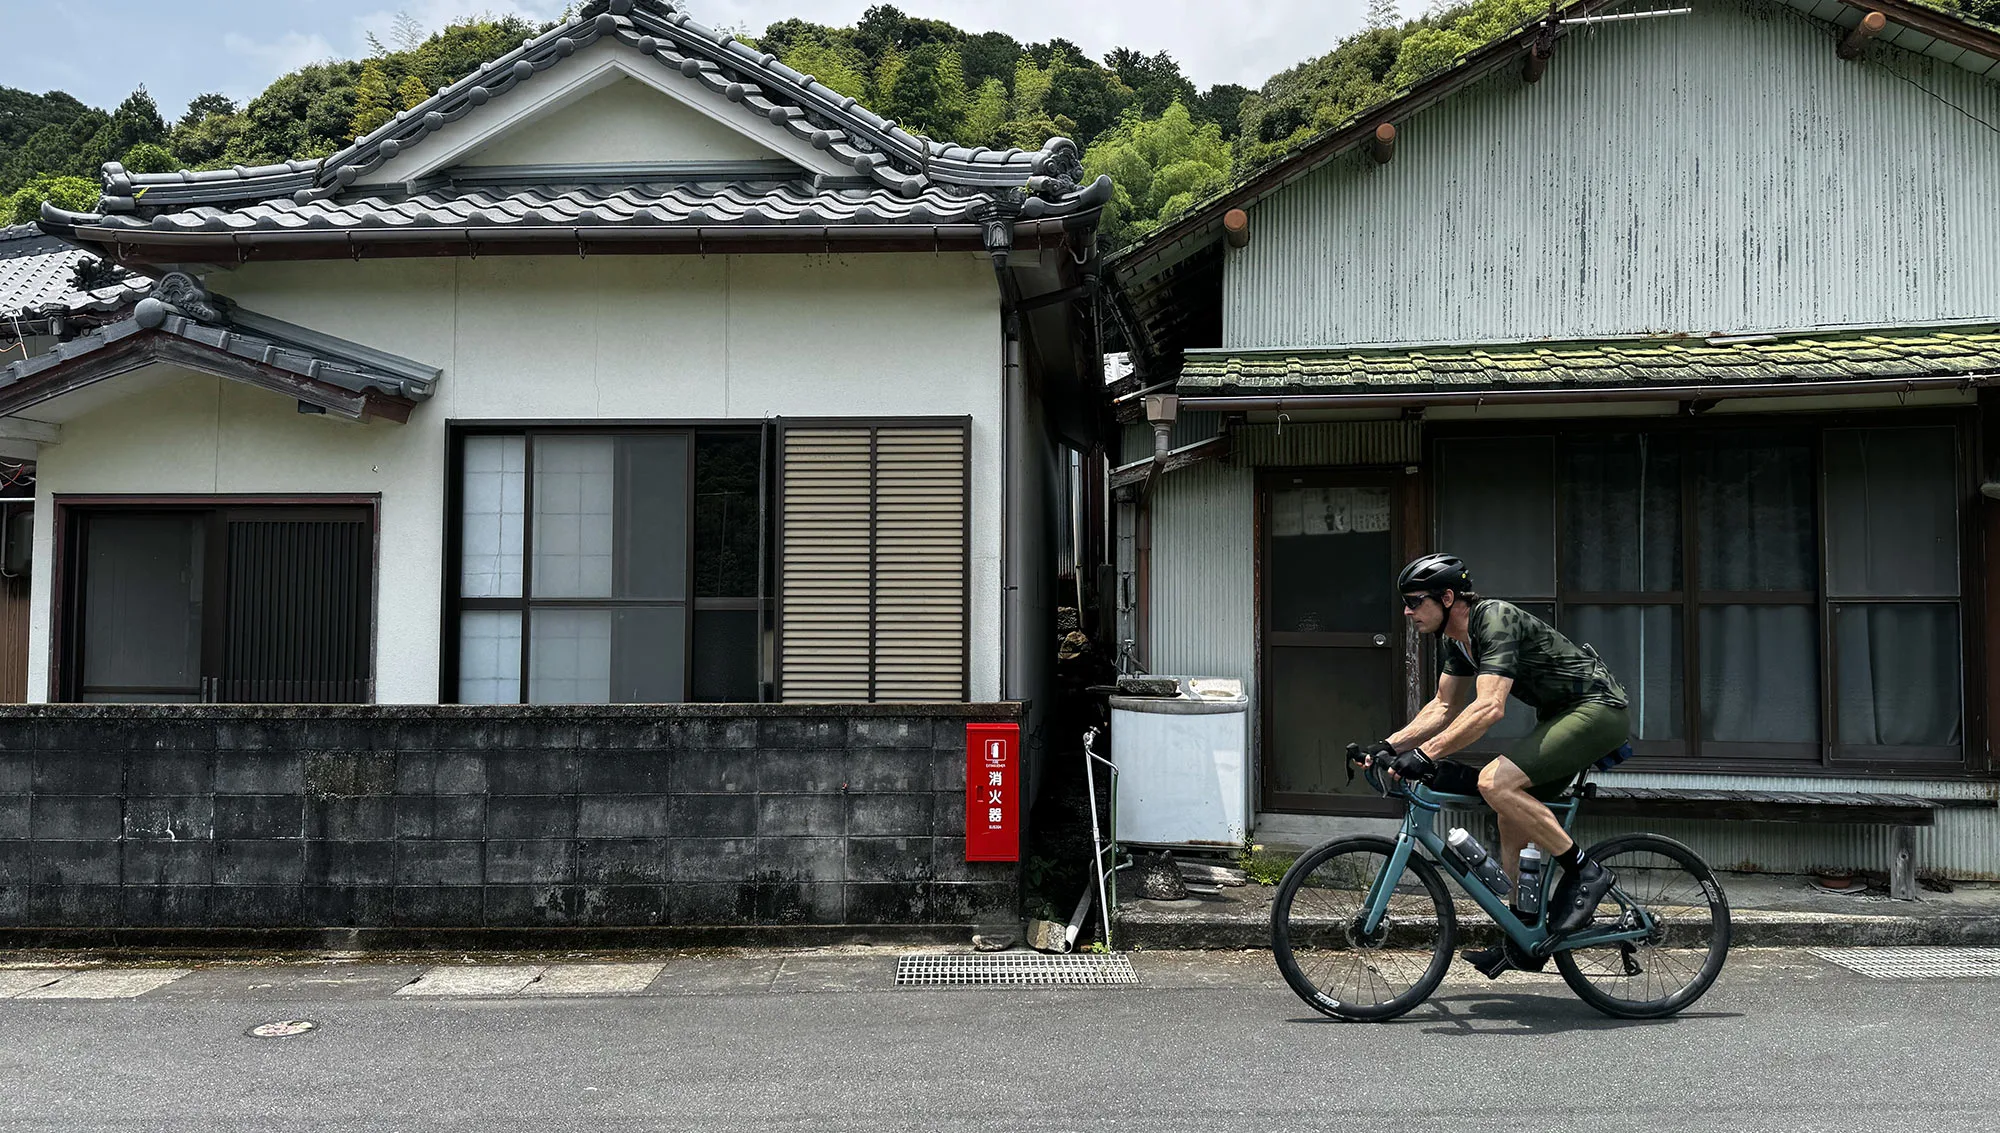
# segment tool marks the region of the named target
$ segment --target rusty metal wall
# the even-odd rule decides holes
[[[2000,146],[1986,123],[2000,123],[2000,84],[1940,61],[1878,45],[1861,64],[1838,60],[1830,26],[1770,0],[1712,0],[1690,15],[1579,28],[1559,46],[1543,81],[1530,86],[1509,68],[1398,125],[1396,158],[1384,167],[1353,151],[1252,208],[1250,245],[1227,253],[1223,345],[1236,348],[1403,342],[1486,341],[1654,332],[1704,332],[1993,317],[2000,304],[2000,218],[1990,198],[2000,179]]]

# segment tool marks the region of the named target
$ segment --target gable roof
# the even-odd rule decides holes
[[[76,285],[76,269],[83,261],[94,258],[89,253],[41,231],[36,225],[0,227],[0,337],[14,337],[14,321],[38,321],[53,315],[75,316],[105,314],[127,307],[152,286],[152,281],[122,268],[110,269],[111,282],[87,290]]]
[[[1135,355],[1154,373],[1172,370],[1182,349],[1216,340],[1220,330],[1223,219],[1229,211],[1249,207],[1374,138],[1378,125],[1401,122],[1496,72],[1534,55],[1545,59],[1568,32],[1564,22],[1599,14],[1623,0],[1570,0],[1511,33],[1461,57],[1394,98],[1362,110],[1337,127],[1316,136],[1108,258],[1113,313]],[[1974,73],[2000,78],[2000,29],[1908,0],[1775,0],[1830,25],[1842,35],[1871,12],[1882,12],[1890,22],[1876,39],[1904,50],[1932,56]],[[1840,38],[1830,36],[1829,52]]]
[[[935,224],[970,216],[982,206],[1009,218],[1084,218],[1110,199],[1109,178],[1082,186],[1081,154],[1070,139],[1054,138],[1037,151],[959,146],[920,138],[768,55],[694,21],[667,0],[593,0],[571,19],[494,60],[327,159],[215,171],[135,175],[113,162],[105,166],[103,195],[95,215],[44,207],[44,226],[53,231],[98,242],[123,241],[155,232],[235,234],[267,227],[298,230],[357,201],[373,223],[401,227],[392,214],[447,227],[485,224],[489,219],[442,198],[422,199],[451,182],[355,188],[398,156],[423,149],[440,130],[496,100],[536,89],[536,78],[600,41],[620,44],[667,81],[688,84],[729,111],[725,119],[754,138],[762,133],[787,146],[807,145],[853,173],[850,179],[808,174],[788,189],[750,180],[751,189],[734,189],[740,178],[711,175],[688,183],[694,193],[715,197],[775,194],[774,209],[738,208],[741,218],[677,216],[672,208],[640,220],[642,227],[668,215],[667,225],[835,223]],[[562,170],[521,170],[520,189],[563,184]],[[644,184],[643,171],[633,171],[621,184]],[[499,206],[533,211],[543,204],[517,202]],[[801,207],[796,199],[807,192],[824,199]],[[550,224],[579,223],[565,215]]]

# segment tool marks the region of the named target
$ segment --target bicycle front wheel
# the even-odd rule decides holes
[[[1706,864],[1688,847],[1662,836],[1643,834],[1614,838],[1589,849],[1588,856],[1616,873],[1616,886],[1597,908],[1592,927],[1638,926],[1637,909],[1643,909],[1656,925],[1648,939],[1559,952],[1554,957],[1565,981],[1582,1000],[1610,1016],[1625,1018],[1658,1018],[1678,1013],[1700,998],[1718,977],[1730,945],[1730,914],[1725,895]]]
[[[1386,916],[1373,933],[1361,931],[1369,896],[1388,865],[1396,843],[1380,836],[1355,836],[1330,841],[1303,854],[1280,881],[1272,912],[1272,943],[1277,964],[1286,981],[1305,1002],[1324,1014],[1347,1020],[1382,1021],[1400,1016],[1421,1003],[1440,983],[1451,960],[1455,926],[1452,907],[1444,883],[1431,863],[1412,854],[1390,893]]]

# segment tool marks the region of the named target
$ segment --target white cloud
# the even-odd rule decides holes
[[[269,76],[265,81],[312,63],[335,58],[338,54],[330,43],[320,35],[292,31],[270,42],[257,42],[239,33],[228,33],[223,38],[223,46],[229,53],[251,59],[269,70]]]

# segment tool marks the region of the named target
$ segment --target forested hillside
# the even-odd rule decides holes
[[[1037,148],[1050,136],[1069,136],[1084,147],[1087,173],[1110,173],[1119,193],[1106,213],[1105,235],[1122,245],[1252,170],[1546,10],[1549,0],[1476,0],[1402,21],[1392,0],[1370,0],[1368,27],[1323,54],[1276,74],[1255,91],[1230,84],[1199,89],[1169,55],[1120,46],[1099,60],[1063,38],[1025,44],[1002,32],[971,33],[885,5],[871,6],[851,28],[786,19],[746,39],[917,133],[974,145]],[[94,206],[100,165],[114,159],[141,173],[248,165],[329,155],[395,114],[544,29],[515,18],[475,20],[431,32],[402,15],[364,59],[317,63],[283,76],[243,107],[218,94],[202,94],[169,123],[142,86],[108,113],[58,91],[39,95],[0,86],[0,223],[31,221],[45,198],[72,209]],[[2000,21],[2000,0],[1964,0],[1966,14]]]

